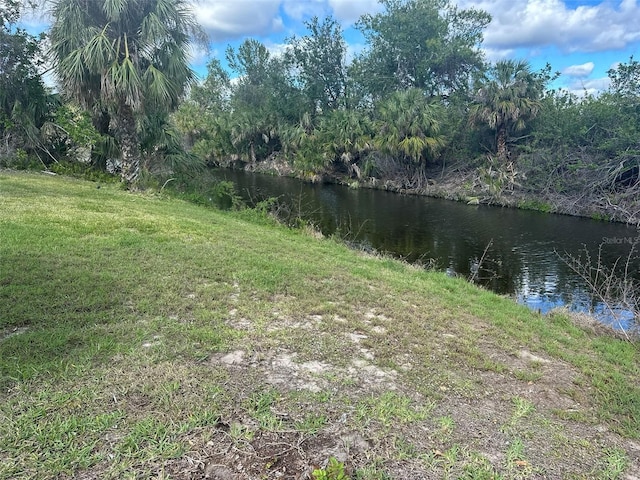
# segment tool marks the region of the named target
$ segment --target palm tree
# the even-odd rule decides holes
[[[121,179],[129,186],[135,186],[140,173],[140,144],[137,124],[146,111],[152,111],[156,115],[170,112],[175,109],[188,84],[195,79],[195,75],[188,65],[188,49],[191,36],[199,32],[187,0],[57,0],[53,3],[52,14],[54,21],[50,31],[51,53],[62,91],[96,113],[106,112],[110,118],[109,130],[119,144],[121,155]]]
[[[495,132],[496,146],[497,158],[506,164],[509,157],[507,141],[510,133],[524,129],[528,121],[536,117],[541,107],[542,84],[536,75],[531,72],[530,65],[525,61],[504,60],[498,62],[489,71],[489,75],[479,80],[474,101],[470,108],[469,117],[471,125],[485,124]]]
[[[230,126],[231,142],[241,160],[251,163],[264,159],[271,154],[279,143],[277,121],[271,112],[267,113],[261,109],[251,110],[240,110],[232,113]]]
[[[341,161],[345,164],[350,174],[354,173],[360,178],[360,169],[356,165],[361,156],[371,149],[373,130],[369,117],[364,113],[354,110],[339,109],[332,111],[323,117],[318,128],[319,145],[325,156],[330,163]]]
[[[377,106],[377,122],[378,130],[375,140],[376,146],[385,153],[395,156],[406,157],[416,163],[421,163],[435,156],[444,144],[444,137],[440,135],[439,111],[438,106],[430,101],[421,89],[411,88],[406,90],[395,92]]]

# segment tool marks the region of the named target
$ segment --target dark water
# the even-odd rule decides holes
[[[595,312],[604,321],[615,323],[606,313],[606,309],[591,294],[584,281],[560,258],[568,254],[584,258],[586,248],[595,263],[600,250],[602,264],[612,267],[618,258],[622,264],[630,254],[632,243],[640,234],[636,228],[581,218],[485,206],[474,206],[443,200],[397,194],[378,190],[356,189],[334,185],[307,184],[294,179],[227,170],[217,170],[216,177],[234,182],[239,193],[250,203],[276,196],[296,214],[313,223],[326,235],[337,234],[363,247],[385,252],[412,262],[430,263],[440,269],[467,277],[475,276],[478,282],[499,293],[512,295],[520,302],[543,312],[558,306],[567,306],[574,310]],[[640,259],[635,254],[630,270],[636,281],[640,280]],[[629,312],[622,312],[623,322],[632,317]]]

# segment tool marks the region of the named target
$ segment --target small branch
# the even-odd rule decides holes
[[[175,180],[175,178],[169,178],[163,185],[160,190],[160,192],[161,194],[168,183]]]
[[[480,259],[479,259],[477,267],[470,277],[469,281],[473,283],[476,281],[479,272],[482,267],[484,261],[486,256],[489,249],[492,246],[493,240],[492,238],[486,246]]]
[[[621,258],[616,259],[611,267],[606,267],[602,260],[602,243],[599,247],[595,266],[588,250],[584,247],[585,259],[568,254],[560,255],[556,252],[559,258],[575,273],[583,280],[592,294],[604,307],[623,333],[627,340],[632,341],[623,325],[619,315],[616,311],[619,307],[631,313],[636,322],[640,317],[640,288],[633,281],[630,274],[630,265],[635,253],[636,240],[627,256],[621,276],[616,273]]]

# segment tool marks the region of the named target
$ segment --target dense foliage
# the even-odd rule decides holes
[[[491,19],[487,13],[473,9],[460,10],[448,0],[380,0],[385,12],[374,15],[364,15],[357,24],[368,42],[369,48],[354,61],[353,74],[371,97],[380,98],[399,90],[414,88],[422,89],[430,96],[441,95],[446,96],[461,90],[465,91],[473,74],[481,70],[483,66],[483,59],[478,47],[482,40],[482,32]]]
[[[134,184],[142,171],[166,176],[200,164],[245,166],[255,169],[284,171],[312,179],[333,178],[350,183],[566,212],[586,214],[638,223],[640,212],[640,64],[632,58],[609,72],[611,88],[596,95],[549,90],[553,78],[550,66],[536,73],[527,62],[509,59],[488,65],[480,49],[489,14],[475,8],[461,9],[448,0],[381,0],[382,12],[361,17],[356,25],[366,41],[365,49],[350,59],[340,23],[331,17],[309,19],[306,34],[289,38],[282,53],[274,54],[262,42],[250,38],[224,53],[228,71],[219,59],[211,59],[206,77],[196,86],[185,55],[190,42],[197,38],[199,31],[184,1],[153,0],[88,2],[79,0],[53,2],[54,23],[50,32],[54,66],[61,84],[62,106],[54,104],[40,77],[41,40],[15,28],[21,2],[10,0],[0,10],[2,21],[0,32],[0,131],[3,141],[3,162],[18,150],[27,156],[38,152],[45,165],[64,158],[106,168],[120,165],[123,181]]]
[[[49,35],[55,70],[63,92],[92,112],[96,118],[101,118],[119,145],[121,178],[127,185],[136,183],[140,174],[141,157],[147,143],[151,143],[150,148],[168,143],[157,138],[164,135],[167,114],[176,108],[186,88],[194,79],[194,74],[188,65],[188,51],[190,35],[198,29],[184,0],[140,0],[133,2],[122,0],[88,2],[84,0],[58,0],[53,3],[52,13],[54,21]]]
[[[15,0],[8,0],[0,6],[0,157],[22,157],[28,152],[36,155],[44,153],[40,136],[40,129],[46,121],[55,101],[47,91],[41,78],[39,68],[42,62],[39,56],[43,36],[32,36],[23,29],[16,27],[16,23],[20,17],[22,2]]]

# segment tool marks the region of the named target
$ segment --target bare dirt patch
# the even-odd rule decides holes
[[[338,365],[320,351],[310,360],[309,353],[281,348],[266,351],[257,342],[245,350],[235,350],[211,357],[210,364],[226,368],[233,384],[242,385],[241,391],[259,388],[246,382],[262,381],[260,388],[272,388],[286,399],[296,392],[307,392],[306,400],[294,406],[288,399],[271,406],[269,411],[282,422],[274,431],[261,429],[247,412],[233,411],[207,439],[202,441],[190,464],[183,458],[165,467],[177,478],[310,479],[314,469],[326,465],[331,456],[344,462],[353,478],[440,479],[488,472],[508,478],[601,478],[608,467],[605,451],[624,451],[629,461],[625,479],[637,479],[640,453],[635,442],[622,438],[595,422],[588,394],[581,387],[581,374],[569,364],[525,348],[509,353],[489,345],[480,348],[498,371],[477,369],[452,374],[433,383],[423,359],[398,352],[391,359],[396,368],[388,368],[389,359],[378,353],[375,338],[385,335],[388,318],[371,311],[363,314],[363,327],[343,332],[335,336],[349,360]],[[276,315],[270,330],[287,329],[316,331],[326,323],[341,324],[341,317],[327,318],[317,315],[298,320]],[[300,432],[300,424],[306,415],[322,417],[326,420],[315,432]],[[433,352],[432,362],[444,361],[446,348]],[[230,429],[247,433],[247,438],[233,438]],[[416,386],[416,376],[421,377],[429,387]],[[425,406],[427,416],[413,415]],[[313,401],[324,395],[331,399],[326,402]],[[456,342],[455,334],[448,341]]]
[[[164,470],[174,478],[233,480],[279,478],[290,479],[311,479],[314,470],[326,466],[328,458],[332,457],[345,462],[350,457],[361,454],[370,444],[358,434],[341,436],[325,435],[310,436],[294,432],[260,432],[251,440],[238,441],[229,435],[227,425],[221,425],[206,443],[202,450],[191,452],[180,459],[166,464]]]
[[[9,338],[14,336],[19,335],[26,333],[29,329],[28,327],[13,327],[15,328],[10,328],[2,330],[0,330],[0,342],[1,342]]]

